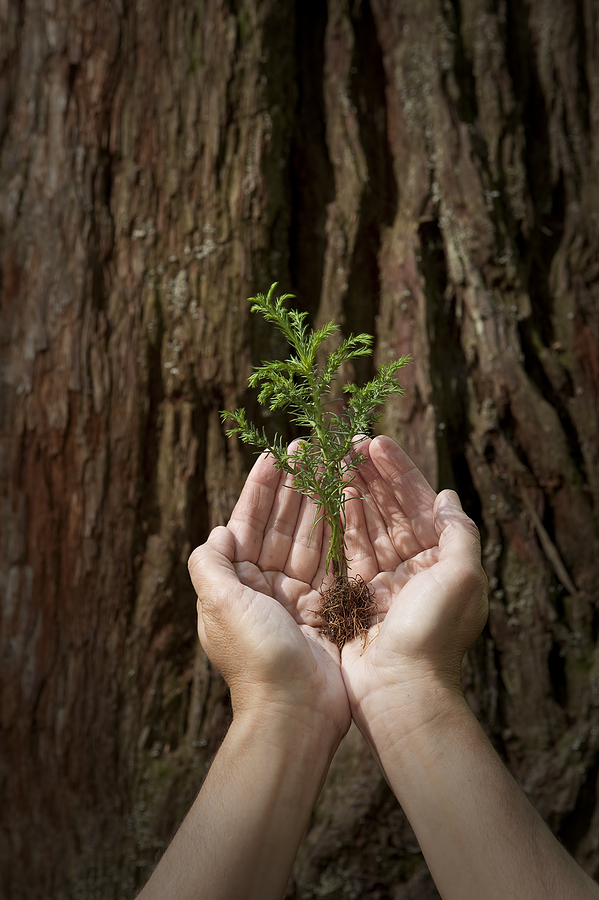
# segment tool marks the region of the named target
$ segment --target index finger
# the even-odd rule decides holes
[[[416,465],[397,443],[387,436],[379,435],[373,439],[368,448],[369,455],[374,471],[365,468],[362,474],[370,478],[370,488],[382,515],[389,527],[392,538],[399,554],[404,559],[423,549],[428,549],[438,544],[438,536],[434,527],[433,510],[436,493]]]
[[[229,520],[228,525],[236,540],[235,561],[245,560],[256,563],[261,552],[265,531],[267,527],[279,485],[285,474],[275,468],[272,455],[265,451],[260,456],[251,470]]]

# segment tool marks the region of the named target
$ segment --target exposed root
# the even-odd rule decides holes
[[[329,588],[321,594],[321,602],[317,611],[324,622],[321,632],[341,650],[344,644],[360,636],[366,646],[367,632],[377,611],[373,598],[373,590],[360,576],[349,578],[337,575]]]

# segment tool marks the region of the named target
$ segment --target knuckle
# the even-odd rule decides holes
[[[200,545],[193,550],[188,560],[188,570],[192,578],[193,578],[198,569],[201,565],[203,560],[203,555],[204,545]]]

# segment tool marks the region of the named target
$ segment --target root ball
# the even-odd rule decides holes
[[[321,601],[318,612],[324,623],[321,632],[341,650],[344,644],[360,636],[365,642],[368,630],[376,613],[376,606],[373,600],[373,590],[361,577],[349,578],[337,575],[329,588],[321,594]]]

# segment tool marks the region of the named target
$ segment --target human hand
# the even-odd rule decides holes
[[[370,732],[373,717],[388,714],[391,707],[399,715],[408,703],[421,703],[425,693],[460,690],[460,667],[465,652],[478,635],[487,617],[487,580],[481,565],[479,536],[476,526],[464,513],[454,492],[445,490],[437,496],[418,469],[397,444],[383,435],[356,447],[367,456],[351,490],[357,498],[346,503],[346,539],[351,570],[373,586],[379,621],[371,626],[365,645],[358,639],[343,647],[342,668],[354,717],[363,731]]]
[[[234,712],[260,708],[263,713],[275,704],[278,714],[288,712],[296,718],[304,712],[323,716],[338,740],[350,725],[349,705],[340,670],[339,650],[320,634],[318,614],[319,588],[325,577],[326,539],[322,521],[314,525],[314,503],[290,489],[290,478],[275,469],[269,456],[262,454],[253,467],[227,526],[214,528],[206,543],[194,550],[188,567],[198,596],[198,633],[205,652],[229,684]]]

